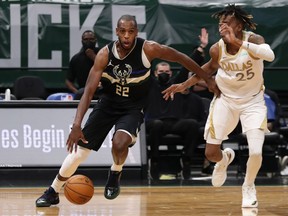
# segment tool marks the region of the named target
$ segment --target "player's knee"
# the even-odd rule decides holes
[[[126,132],[121,131],[117,131],[114,136],[112,140],[112,144],[113,152],[115,153],[119,152],[123,152],[127,150],[130,145],[134,143],[133,136],[129,134]]]
[[[116,153],[120,153],[126,150],[131,143],[131,138],[130,141],[126,140],[127,141],[117,139],[113,139],[112,144],[113,152]]]
[[[258,157],[262,155],[262,151],[264,140],[264,131],[259,129],[255,129],[247,131],[246,136],[247,134],[247,139],[249,147],[249,156],[253,156]]]

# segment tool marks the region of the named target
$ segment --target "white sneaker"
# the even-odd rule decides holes
[[[258,214],[258,209],[256,208],[242,208],[242,216],[257,216]]]
[[[221,165],[218,161],[214,167],[214,169],[212,175],[212,185],[215,187],[219,187],[223,185],[227,177],[227,171],[228,165],[232,162],[235,157],[235,153],[231,148],[227,148],[223,150],[224,154],[223,155],[226,159],[225,158],[226,162],[227,163],[223,163],[222,161]]]
[[[281,173],[280,171],[281,175],[286,175],[284,176],[288,175],[288,156],[284,156],[281,163]]]
[[[258,201],[257,201],[255,185],[254,184],[250,186],[242,186],[242,208],[253,208],[258,207]]]
[[[288,174],[288,166],[286,166],[281,172],[280,171],[281,175],[287,176]]]

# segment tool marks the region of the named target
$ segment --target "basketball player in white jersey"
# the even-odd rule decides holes
[[[233,161],[235,154],[233,150],[229,148],[221,150],[221,144],[235,128],[240,119],[243,132],[246,133],[249,150],[249,158],[247,162],[247,167],[245,179],[242,188],[242,208],[257,207],[258,204],[254,182],[262,163],[262,148],[264,141],[264,134],[267,130],[266,108],[264,100],[263,60],[270,62],[274,60],[274,53],[268,44],[266,44],[263,37],[251,32],[245,31],[246,26],[255,31],[256,25],[252,20],[253,16],[246,12],[238,6],[230,4],[221,11],[214,13],[212,17],[219,19],[219,30],[221,38],[218,42],[211,46],[210,51],[211,59],[202,67],[207,73],[212,74],[217,72],[215,77],[217,85],[221,91],[220,97],[215,97],[211,103],[209,116],[207,120],[204,136],[207,142],[206,147],[205,154],[208,160],[216,163],[212,176],[212,186],[219,187],[223,185],[227,176],[227,167]],[[173,85],[169,88],[163,91],[165,99],[173,98],[174,93],[179,92],[196,83],[200,80],[196,75],[182,83]]]

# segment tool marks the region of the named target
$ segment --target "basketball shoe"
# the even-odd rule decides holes
[[[186,180],[189,179],[190,179],[191,175],[191,169],[190,158],[184,157],[183,156],[180,160],[180,165],[181,163],[182,170],[181,175],[182,173],[182,178]]]
[[[242,208],[242,216],[257,216],[258,214],[258,209],[256,208]]]
[[[253,184],[254,185],[244,186],[243,184],[242,189],[242,207],[245,208],[253,208],[258,207],[258,203],[256,193],[255,185]]]
[[[109,170],[108,180],[107,181],[104,192],[104,195],[106,199],[115,199],[120,193],[120,180],[122,173],[122,171],[115,171]]]
[[[55,205],[59,203],[59,193],[56,193],[54,189],[50,186],[44,193],[43,195],[36,200],[36,207],[50,207],[51,205]]]
[[[219,187],[223,185],[227,177],[227,170],[228,166],[233,160],[235,156],[235,152],[230,148],[226,148],[223,152],[223,161],[219,162],[218,161],[214,167],[214,169],[212,175],[212,185],[215,187]]]

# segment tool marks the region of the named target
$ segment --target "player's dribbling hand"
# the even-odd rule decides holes
[[[69,135],[66,143],[67,149],[68,152],[72,153],[74,149],[75,153],[77,150],[77,144],[80,139],[83,143],[88,143],[88,142],[85,138],[82,131],[81,127],[77,126],[73,126]]]

